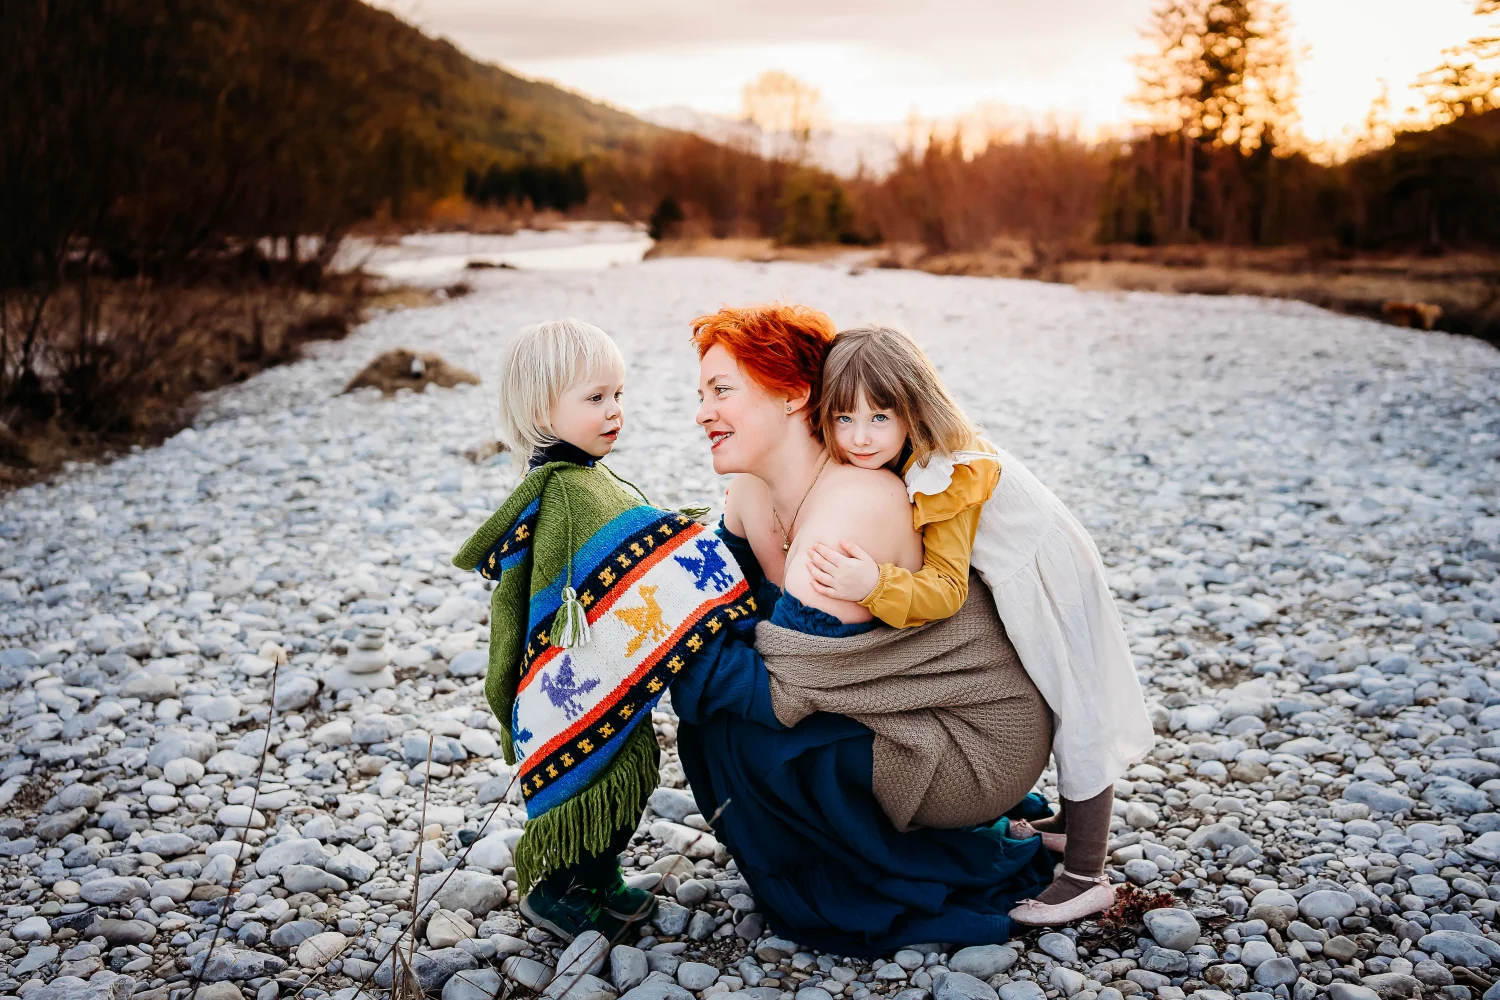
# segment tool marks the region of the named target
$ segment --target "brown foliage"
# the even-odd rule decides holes
[[[99,451],[154,441],[178,429],[190,416],[197,393],[247,378],[266,367],[295,359],[306,342],[342,338],[358,318],[360,298],[357,282],[332,282],[320,293],[279,285],[234,288],[221,286],[163,287],[148,282],[92,280],[69,283],[55,290],[0,290],[0,344],[6,377],[0,404],[0,463],[44,473],[64,460],[87,457]]]
[[[1103,913],[1098,920],[1101,925],[1114,930],[1124,930],[1140,926],[1146,911],[1161,908],[1171,908],[1176,901],[1170,893],[1151,894],[1128,882],[1118,888],[1115,904]]]
[[[1056,246],[1091,240],[1098,213],[1097,206],[1106,173],[1108,154],[1075,138],[1057,133],[1031,133],[1018,141],[991,140],[975,155],[966,155],[962,135],[946,141],[934,137],[920,156],[910,153],[903,157],[892,174],[880,181],[865,179],[852,184],[853,201],[865,225],[879,231],[887,241],[921,243],[932,253],[985,250],[1001,238],[1020,238],[1038,246]]]
[[[459,384],[480,384],[480,379],[474,374],[450,364],[436,354],[400,348],[381,353],[363,368],[348,384],[343,391],[347,393],[363,388],[375,387],[387,396],[405,388],[422,393],[430,383],[450,389]]]
[[[1405,302],[1392,300],[1384,303],[1381,308],[1382,315],[1394,325],[1432,330],[1442,315],[1443,310],[1440,305],[1422,302]]]

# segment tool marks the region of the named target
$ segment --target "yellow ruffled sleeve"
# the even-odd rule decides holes
[[[917,493],[914,499],[914,526],[921,531],[924,548],[924,564],[916,573],[892,564],[881,564],[877,585],[861,603],[878,619],[895,628],[914,627],[954,615],[967,598],[970,561],[982,507],[997,487],[1001,472],[998,462],[979,460],[967,465],[955,465],[951,486],[939,494]]]

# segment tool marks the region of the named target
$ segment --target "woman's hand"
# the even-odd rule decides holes
[[[808,562],[812,588],[822,596],[856,603],[864,600],[874,589],[879,579],[879,566],[864,550],[854,543],[841,539],[838,550],[820,542],[808,549]]]

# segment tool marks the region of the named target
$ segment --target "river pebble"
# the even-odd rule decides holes
[[[680,770],[669,701],[651,716],[663,751],[663,780],[624,859],[626,875],[659,895],[655,917],[623,941],[588,943],[573,1000],[699,998],[1000,998],[1247,995],[1348,1000],[1477,989],[1464,970],[1500,968],[1500,667],[1500,500],[1492,481],[1500,449],[1500,355],[1480,341],[1401,330],[1275,301],[1086,292],[1066,286],[815,265],[671,259],[595,272],[476,271],[473,294],[434,308],[379,314],[342,341],[311,345],[308,359],[209,395],[192,426],[164,443],[0,496],[0,995],[172,999],[202,969],[209,986],[244,996],[352,997],[358,986],[388,987],[392,945],[410,946],[412,895],[420,893],[418,975],[431,995],[476,1000],[506,980],[546,991],[567,945],[519,919],[513,850],[526,816],[484,698],[489,600],[483,580],[452,568],[450,555],[517,482],[510,456],[466,457],[493,435],[495,372],[507,339],[524,321],[581,314],[616,334],[631,369],[626,431],[611,463],[664,505],[717,500],[724,492],[692,423],[696,384],[686,321],[723,303],[788,298],[826,308],[840,324],[885,317],[913,330],[973,417],[1052,486],[1098,540],[1158,734],[1154,749],[1117,782],[1108,874],[1174,904],[1108,935],[1093,921],[969,948],[923,941],[878,957],[829,956],[782,938],[703,819]],[[482,375],[486,385],[383,398],[338,390],[376,352],[416,343]]]

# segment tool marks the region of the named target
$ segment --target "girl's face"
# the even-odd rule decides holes
[[[609,454],[616,442],[623,424],[622,396],[623,392],[623,378],[612,373],[596,373],[565,391],[553,405],[550,412],[551,432],[559,439],[577,447],[595,458],[601,458]]]
[[[861,393],[854,411],[835,413],[834,418],[835,440],[849,464],[866,469],[878,469],[886,466],[898,457],[906,441],[907,430],[901,419],[891,409],[876,409],[871,407],[866,397]]]
[[[765,468],[766,458],[784,438],[790,421],[806,422],[803,410],[806,404],[806,394],[792,399],[770,393],[744,372],[732,354],[721,345],[716,344],[705,353],[700,361],[699,409],[695,419],[708,436],[714,470],[719,474],[772,472]]]

